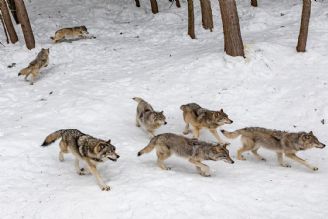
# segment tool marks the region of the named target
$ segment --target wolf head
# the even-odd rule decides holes
[[[87,30],[86,26],[82,25],[84,26],[81,26],[81,33],[84,34],[89,34]]]
[[[218,144],[212,147],[210,150],[209,154],[208,154],[210,159],[215,161],[219,160],[223,160],[223,161],[228,163],[233,164],[234,162],[231,158],[229,154],[229,152],[226,147],[230,144],[225,143],[227,144]]]
[[[215,111],[213,115],[213,119],[216,124],[220,126],[225,124],[229,124],[233,123],[233,122],[223,110],[222,108],[220,111]]]
[[[319,141],[316,136],[315,137],[312,131],[308,132],[310,133],[305,133],[305,132],[300,135],[298,141],[299,145],[301,145],[301,149],[306,150],[304,149],[309,149],[314,147],[319,148],[324,148],[325,146],[326,145],[320,142]]]
[[[42,47],[41,52],[47,54],[48,55],[50,51],[48,47],[48,49],[43,48]]]
[[[95,148],[95,152],[98,158],[104,161],[108,159],[114,161],[118,161],[116,160],[120,157],[116,152],[116,147],[111,144],[111,140],[106,141],[108,142],[100,142]]]
[[[163,111],[159,112],[154,112],[152,113],[152,117],[153,123],[157,124],[158,125],[165,125],[167,124],[165,115],[164,115]]]

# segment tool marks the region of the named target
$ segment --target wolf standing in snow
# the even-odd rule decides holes
[[[49,48],[47,49],[42,48],[40,52],[39,52],[37,56],[33,61],[29,63],[28,67],[27,67],[23,69],[19,72],[18,76],[25,75],[25,80],[27,80],[27,77],[31,74],[32,74],[32,78],[30,84],[33,85],[35,79],[40,73],[40,69],[43,67],[47,67],[49,62]]]
[[[195,103],[188,103],[190,104],[183,105],[179,108],[183,111],[183,117],[186,124],[183,134],[187,135],[191,130],[189,129],[189,125],[190,123],[193,127],[193,134],[195,138],[199,138],[199,133],[202,128],[207,128],[214,136],[218,141],[219,143],[223,143],[223,142],[218,134],[216,129],[221,125],[234,123],[222,109],[219,111],[214,111],[203,108],[197,104]]]
[[[47,146],[52,143],[61,138],[59,145],[60,147],[59,158],[60,162],[64,160],[64,153],[68,153],[71,152],[75,157],[75,166],[76,170],[79,175],[84,175],[90,172],[81,167],[80,169],[79,161],[85,161],[89,170],[96,178],[98,184],[101,189],[106,191],[110,190],[110,187],[104,183],[99,173],[96,168],[97,164],[109,160],[116,161],[120,156],[116,152],[116,148],[112,145],[110,140],[107,141],[95,138],[89,135],[83,133],[76,129],[63,129],[52,133],[46,137],[42,145],[43,146]]]
[[[195,165],[197,170],[201,176],[210,176],[209,167],[201,162],[205,160],[211,160],[215,161],[222,160],[233,165],[234,161],[229,157],[229,152],[226,148],[227,144],[212,144],[195,139],[191,139],[178,135],[170,133],[165,133],[153,137],[148,145],[140,151],[138,152],[138,156],[141,156],[142,154],[151,152],[155,148],[158,159],[157,160],[157,164],[161,169],[166,170],[171,169],[165,166],[164,161],[168,158],[173,154],[175,154],[181,157],[188,159],[188,161]]]
[[[154,131],[160,127],[161,125],[165,125],[167,124],[166,119],[163,113],[163,111],[159,112],[155,111],[150,104],[141,98],[137,97],[134,97],[133,100],[134,100],[138,103],[136,117],[136,126],[139,127],[143,126],[151,137],[155,137]]]
[[[83,38],[87,37],[84,35],[89,34],[86,27],[84,26],[77,26],[75,27],[67,28],[63,28],[56,31],[54,37],[50,37],[53,41],[55,43],[59,42],[59,41],[64,39],[68,37],[71,38],[76,38],[78,37]]]
[[[282,131],[256,127],[250,127],[248,128],[240,129],[233,132],[228,132],[224,130],[221,131],[226,137],[232,139],[241,136],[241,140],[244,146],[238,150],[237,155],[238,160],[245,160],[242,154],[243,152],[250,151],[255,155],[255,157],[261,160],[266,160],[256,152],[261,146],[268,149],[275,151],[277,154],[277,158],[280,165],[284,167],[290,167],[290,165],[283,162],[283,154],[293,160],[309,168],[314,171],[318,171],[318,168],[309,164],[304,160],[300,158],[296,155],[296,152],[303,150],[309,149],[314,147],[319,148],[323,148],[326,146],[324,144],[319,142],[316,136],[314,136],[312,131],[308,133],[304,132],[291,133],[291,132]]]

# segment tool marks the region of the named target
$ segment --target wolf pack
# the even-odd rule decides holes
[[[195,166],[196,170],[201,176],[210,177],[210,171],[208,166],[202,162],[207,160],[214,161],[221,160],[232,165],[234,161],[230,156],[228,148],[230,144],[222,140],[217,130],[221,125],[234,123],[222,109],[218,110],[210,110],[202,107],[195,103],[189,103],[181,106],[182,116],[185,123],[185,127],[181,135],[173,133],[169,133],[155,134],[155,131],[162,126],[167,124],[166,118],[163,111],[157,111],[146,101],[139,97],[134,97],[133,100],[137,102],[135,124],[146,131],[150,138],[150,143],[137,153],[137,156],[152,152],[155,148],[157,157],[156,163],[161,170],[171,170],[166,166],[164,161],[173,155],[186,159]],[[267,160],[258,153],[260,147],[268,149],[276,153],[278,164],[283,167],[292,167],[283,160],[285,156],[305,166],[314,172],[319,169],[312,165],[305,160],[296,155],[297,152],[313,148],[324,148],[325,144],[321,143],[312,132],[290,132],[258,127],[247,127],[230,132],[225,130],[219,130],[227,139],[233,139],[240,137],[242,146],[237,152],[237,160],[246,160],[242,153],[249,151],[259,160]],[[90,174],[94,175],[101,190],[107,191],[111,188],[105,183],[97,169],[97,165],[109,160],[113,161],[117,161],[120,157],[110,139],[108,140],[99,139],[84,133],[76,129],[61,129],[48,135],[41,146],[48,146],[60,138],[59,147],[60,149],[58,157],[60,161],[64,161],[64,154],[71,153],[75,158],[75,169],[78,175],[83,175]],[[49,58],[49,49],[42,49],[34,60],[25,68],[20,71],[18,75],[25,75],[25,79],[32,74],[31,85],[39,74],[41,68],[47,67]],[[71,37],[86,38],[87,29],[84,25],[80,27],[64,28],[57,31],[52,39],[55,44],[67,38]],[[201,129],[206,129],[214,136],[217,141],[216,143],[199,140],[200,132]],[[81,168],[80,162],[84,162],[86,168]],[[184,137],[192,133],[192,137]]]

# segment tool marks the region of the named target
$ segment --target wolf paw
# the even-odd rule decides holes
[[[104,191],[109,191],[110,190],[110,186],[104,185],[105,186],[101,186],[101,190]]]
[[[282,167],[291,168],[291,165],[289,164],[281,164]]]
[[[199,174],[205,177],[210,177],[212,175],[209,173],[208,173],[203,172]]]
[[[312,167],[313,172],[314,171],[318,171],[318,167]]]
[[[236,159],[241,160],[245,160],[247,159],[243,156],[240,156]]]
[[[266,159],[262,157],[260,160],[263,161],[268,161]]]
[[[79,172],[77,173],[82,176],[82,175],[86,175],[90,173],[86,170],[87,169],[81,168]]]
[[[183,131],[184,136],[185,135],[189,135],[187,134],[191,133],[191,130],[187,130]]]

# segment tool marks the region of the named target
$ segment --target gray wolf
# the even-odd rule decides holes
[[[232,139],[241,136],[241,140],[244,146],[240,148],[237,153],[237,158],[240,160],[245,160],[242,153],[246,151],[252,151],[256,158],[262,160],[266,160],[256,152],[261,146],[268,149],[276,152],[278,161],[279,164],[284,167],[290,167],[290,165],[283,162],[283,155],[309,168],[314,171],[318,171],[318,168],[309,164],[304,160],[298,157],[296,154],[299,151],[306,150],[314,147],[319,148],[323,148],[326,146],[324,144],[319,142],[317,138],[312,131],[308,133],[304,132],[298,132],[296,133],[269,129],[256,127],[250,127],[246,128],[240,129],[233,132],[228,132],[222,129],[221,131],[225,137]]]
[[[42,67],[47,67],[49,62],[49,48],[47,49],[42,48],[40,52],[39,52],[37,56],[33,61],[29,63],[28,67],[27,67],[23,69],[19,72],[18,76],[25,75],[25,80],[27,80],[27,78],[31,73],[32,77],[30,84],[33,85],[34,82],[36,77],[40,74],[40,71]]]
[[[161,126],[167,124],[163,111],[159,112],[155,111],[151,105],[140,97],[135,97],[131,99],[135,100],[138,103],[136,117],[136,126],[139,127],[143,126],[151,137],[154,137],[155,135],[154,133],[156,129],[157,129]]]
[[[210,176],[209,167],[201,162],[207,160],[211,160],[215,161],[222,160],[233,165],[234,161],[229,157],[229,152],[226,148],[228,144],[213,144],[202,141],[195,139],[190,139],[183,136],[178,135],[170,133],[166,133],[155,136],[151,139],[149,144],[144,148],[138,152],[138,156],[141,156],[142,154],[151,152],[155,148],[158,159],[157,160],[157,164],[161,169],[166,170],[171,169],[165,166],[164,161],[168,158],[173,154],[184,158],[196,166],[196,168],[200,175],[205,176]]]
[[[101,189],[101,190],[106,191],[110,190],[110,187],[104,183],[104,182],[96,168],[97,164],[104,162],[108,160],[116,161],[120,156],[116,152],[116,147],[111,144],[111,140],[107,140],[107,141],[95,138],[89,135],[85,134],[80,131],[76,129],[63,129],[56,131],[47,136],[42,145],[43,146],[47,146],[54,142],[58,139],[61,138],[59,145],[60,149],[59,156],[59,161],[64,161],[64,154],[71,152],[75,157],[75,164],[76,172],[80,175],[84,175],[90,172],[96,177],[97,183]],[[84,160],[87,165],[88,170],[79,167],[79,162]]]
[[[64,39],[67,38],[77,38],[77,37],[81,38],[85,38],[87,33],[88,34],[89,34],[86,27],[84,26],[75,26],[77,27],[64,28],[60,29],[55,32],[55,36],[54,37],[50,37],[53,41],[55,43],[59,42],[59,41]]]
[[[233,122],[223,110],[223,109],[218,110],[220,111],[214,111],[203,108],[197,104],[195,103],[190,103],[188,104],[183,105],[179,108],[183,111],[183,117],[186,124],[183,134],[187,135],[190,131],[189,126],[190,123],[193,127],[193,135],[195,138],[199,138],[199,133],[202,128],[206,128],[212,133],[219,143],[223,143],[223,142],[218,134],[216,129],[220,126],[233,123]]]

